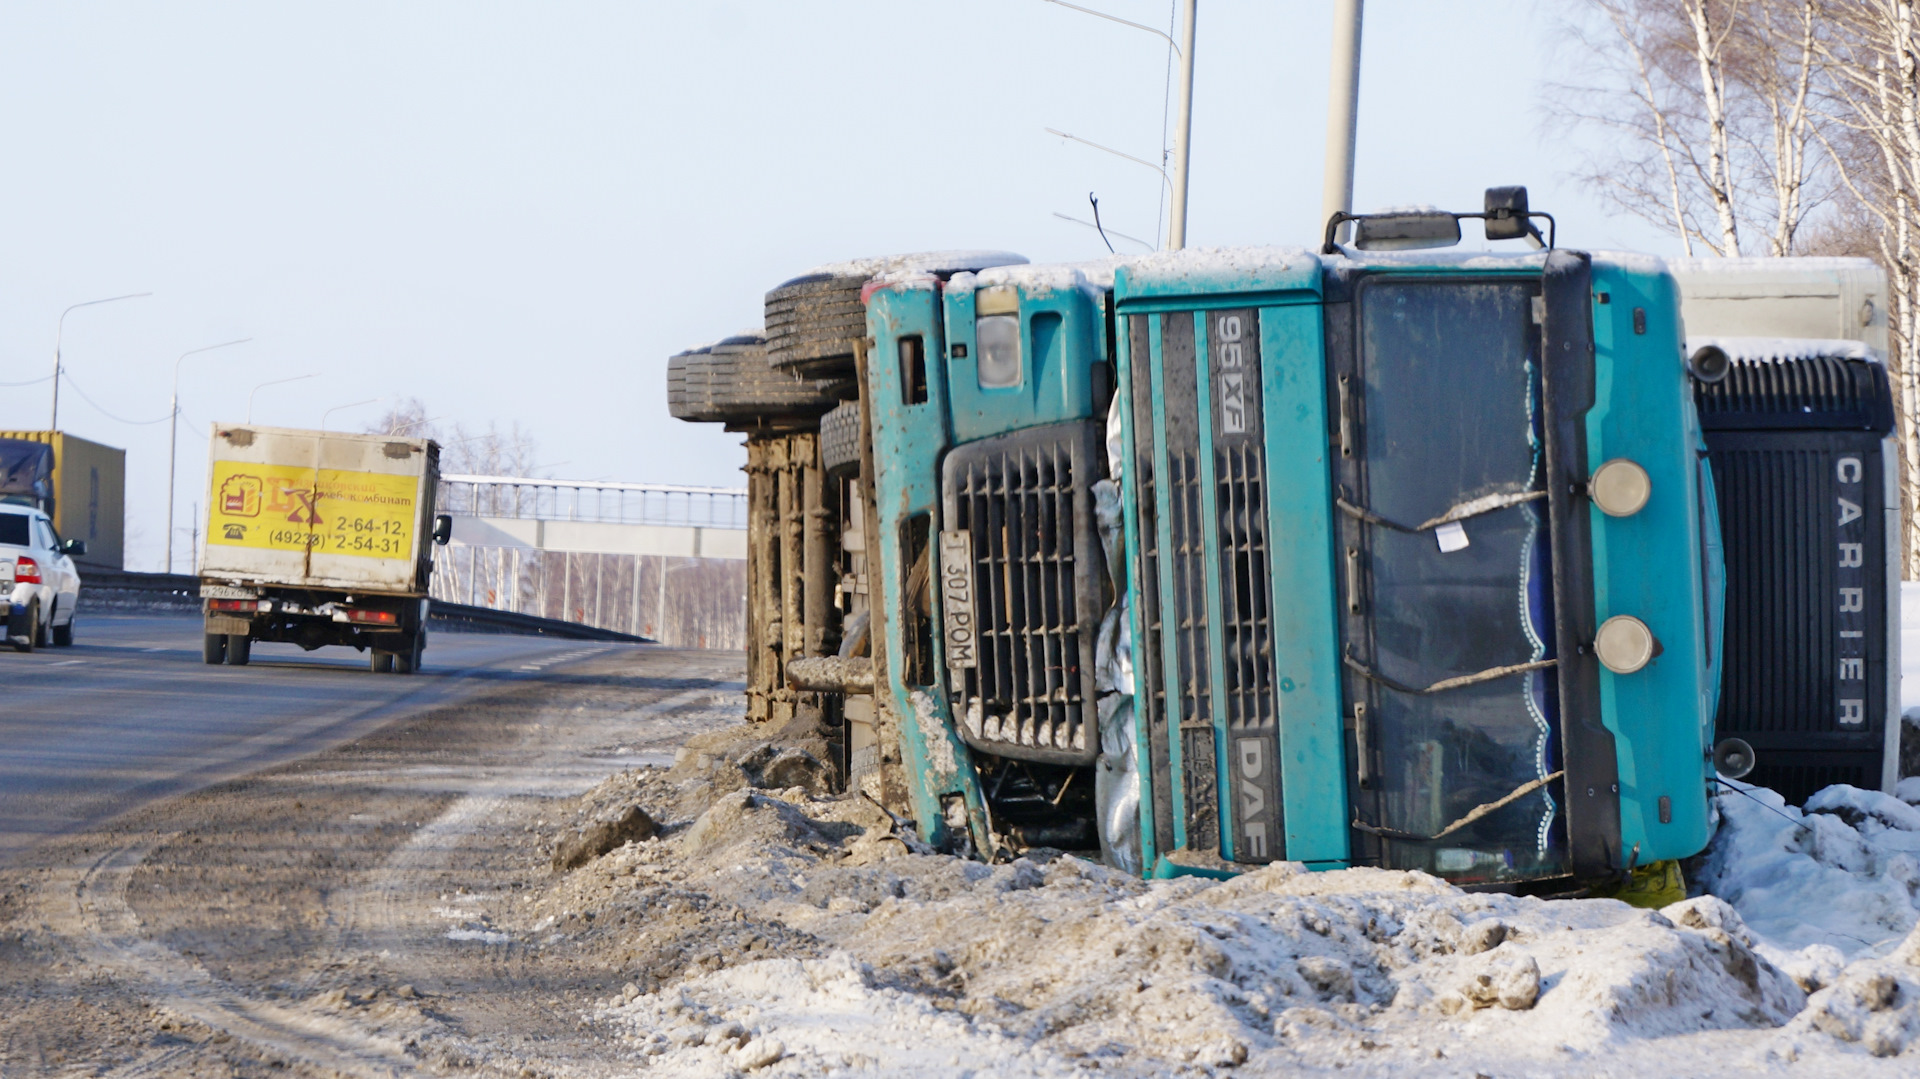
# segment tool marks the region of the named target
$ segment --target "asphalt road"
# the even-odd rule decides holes
[[[43,838],[91,825],[145,802],[199,787],[353,739],[394,718],[460,699],[504,681],[539,679],[556,666],[590,654],[640,646],[500,635],[437,633],[430,637],[423,670],[410,676],[371,674],[364,654],[337,647],[305,653],[293,645],[255,644],[248,667],[211,667],[202,662],[200,620],[175,616],[93,616],[79,622],[74,646],[20,654],[0,648],[0,866]]]

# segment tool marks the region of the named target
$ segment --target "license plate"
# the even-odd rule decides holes
[[[212,599],[252,599],[257,597],[257,592],[253,589],[207,584],[202,584],[199,594],[201,598]]]
[[[946,665],[955,669],[977,667],[978,636],[975,615],[971,537],[969,531],[941,531],[939,536],[942,610],[943,615]]]

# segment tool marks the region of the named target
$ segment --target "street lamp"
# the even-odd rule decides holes
[[[82,302],[70,306],[63,311],[58,321],[56,339],[56,354],[53,375],[52,403],[49,432],[58,431],[58,392],[62,363],[61,349],[64,330],[64,321],[68,314],[79,308],[123,300],[152,296],[152,292],[142,292]]]
[[[323,433],[326,429],[327,418],[335,412],[374,403],[384,399],[383,397],[378,397],[337,406],[324,412],[320,428]]]
[[[235,340],[191,350],[180,355],[176,360],[170,409],[169,478],[167,507],[166,556],[166,571],[171,574],[174,564],[172,560],[174,507],[177,449],[178,385],[182,361],[189,356],[247,342],[252,338]]]
[[[245,423],[251,423],[251,413],[254,397],[259,389],[271,386],[317,377],[318,373],[309,374],[264,382],[255,386],[249,393]]]

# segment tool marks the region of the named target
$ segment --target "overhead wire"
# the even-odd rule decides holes
[[[129,426],[145,426],[166,422],[172,418],[172,412],[152,420],[130,420],[111,412],[88,395],[73,379],[70,373],[63,370],[60,374],[70,388],[98,412],[110,419]]]

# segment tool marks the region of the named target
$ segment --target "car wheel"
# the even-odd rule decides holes
[[[47,622],[43,624],[35,621],[34,642],[36,647],[41,648],[51,647],[51,623],[54,610],[50,610]]]
[[[203,640],[203,661],[209,665],[219,665],[224,663],[226,653],[227,639],[225,634],[205,633]]]
[[[395,657],[393,653],[387,652],[375,651],[370,654],[370,669],[372,673],[379,674],[392,673],[395,666]]]
[[[74,639],[75,619],[71,616],[66,624],[53,626],[51,631],[52,635],[52,642],[55,647],[71,647]]]
[[[251,637],[246,635],[234,634],[227,637],[225,660],[228,665],[239,666],[247,665],[250,659]]]
[[[37,600],[29,604],[26,613],[26,634],[22,638],[11,641],[16,651],[24,653],[31,653],[40,640],[39,609]]]

